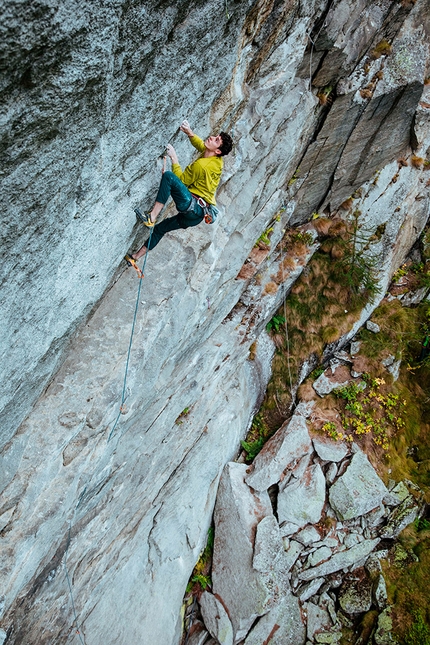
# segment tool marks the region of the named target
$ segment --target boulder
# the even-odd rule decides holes
[[[319,436],[314,436],[312,440],[315,450],[318,455],[323,461],[338,462],[342,460],[348,453],[348,446],[345,444],[340,442],[336,442],[327,437]]]
[[[376,579],[373,584],[373,599],[376,605],[379,610],[383,610],[387,605],[388,598],[387,594],[387,590],[385,580],[381,572]]]
[[[316,633],[329,631],[333,625],[331,618],[327,610],[311,602],[309,602],[304,605],[307,613],[307,638],[313,641]]]
[[[321,535],[315,527],[311,526],[307,526],[296,534],[295,539],[306,547],[314,543],[317,543],[321,541]]]
[[[304,546],[298,542],[294,540],[289,540],[287,549],[284,545],[285,553],[285,559],[287,570],[288,572],[292,568],[300,554],[304,550]]]
[[[232,623],[235,641],[244,638],[256,618],[266,612],[270,608],[272,595],[265,585],[262,575],[253,568],[254,542],[258,523],[265,517],[272,515],[272,509],[268,493],[254,493],[246,484],[244,480],[247,468],[245,464],[229,463],[224,468],[220,481],[214,514],[215,532],[212,570],[213,592],[226,609]]]
[[[244,645],[261,645],[264,643],[270,643],[270,645],[304,645],[306,638],[306,630],[303,622],[298,599],[291,592],[287,592],[282,599],[280,603],[260,619],[255,626],[249,633],[245,640]]]
[[[395,645],[396,641],[391,634],[392,626],[391,612],[390,608],[386,608],[378,617],[378,621],[376,629],[373,637],[375,645]]]
[[[320,520],[325,501],[326,491],[325,477],[320,466],[317,464],[307,468],[303,476],[300,480],[294,480],[279,491],[278,498],[278,516],[280,524],[284,522],[297,524],[301,528],[309,523],[314,524]]]
[[[204,592],[200,599],[201,610],[205,625],[212,636],[218,641],[220,645],[233,645],[233,630],[231,622],[225,609],[221,602],[212,594],[208,592]]]
[[[272,485],[280,481],[282,477],[295,467],[303,456],[311,452],[312,446],[305,419],[300,415],[294,415],[289,421],[285,422],[275,434],[265,445],[252,464],[249,474],[245,478],[246,483],[255,490],[260,491],[266,490]]]
[[[337,475],[338,469],[337,464],[333,462],[331,463],[330,463],[328,467],[325,475],[326,479],[328,485],[331,485],[334,481]]]
[[[312,553],[308,556],[307,563],[311,568],[330,558],[332,554],[331,549],[326,546],[322,546],[322,547],[317,549]]]
[[[367,330],[372,331],[370,332],[376,333],[380,332],[380,328],[378,324],[369,320],[366,322],[366,326]]]
[[[383,498],[388,492],[384,484],[381,480],[363,452],[360,451],[355,453],[348,467],[343,475],[331,486],[329,494],[330,504],[337,514],[343,521],[360,516],[367,513],[380,505]]]
[[[343,365],[339,365],[335,371],[329,368],[316,379],[313,384],[313,388],[318,395],[322,397],[330,393],[335,389],[345,386],[349,383],[350,377],[348,369]]]
[[[316,578],[302,587],[298,593],[300,601],[303,603],[316,594],[323,584],[324,584],[325,580],[324,578]]]
[[[398,536],[400,532],[416,519],[418,517],[420,510],[420,506],[413,496],[411,495],[404,499],[402,503],[392,511],[388,517],[386,525],[381,529],[379,533],[382,538],[387,538],[392,539]]]
[[[299,580],[308,581],[318,577],[323,577],[340,570],[352,567],[370,554],[376,547],[380,540],[376,538],[371,540],[365,540],[349,549],[336,553],[327,561],[313,568],[301,572],[298,576]]]
[[[363,567],[345,576],[344,580],[339,593],[339,604],[346,614],[352,615],[367,612],[370,608],[372,604],[372,582],[370,578]]]

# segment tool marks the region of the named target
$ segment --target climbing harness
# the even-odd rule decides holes
[[[202,208],[204,215],[204,219],[205,223],[209,224],[213,224],[215,221],[220,210],[213,205],[208,203],[201,197],[192,193],[192,199],[188,208],[186,212],[194,210],[196,205],[198,205]]]

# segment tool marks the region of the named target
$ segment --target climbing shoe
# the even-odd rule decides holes
[[[141,270],[138,266],[136,261],[131,255],[127,254],[124,257],[124,258],[128,266],[132,267],[137,272],[139,277],[143,279],[144,275]]]
[[[138,220],[146,226],[150,228],[152,228],[153,227],[155,223],[151,221],[150,212],[146,213],[142,213],[139,208],[135,208],[134,211]]]

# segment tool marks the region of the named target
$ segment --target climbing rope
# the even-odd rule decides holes
[[[121,414],[125,414],[125,409],[124,405],[126,398],[126,387],[129,364],[130,357],[133,338],[137,316],[143,278],[148,254],[148,251],[145,255],[142,270],[142,275],[139,279],[139,282],[135,307],[134,315],[128,350],[123,385],[121,401],[118,414],[108,438],[108,444],[112,437],[120,418]],[[149,248],[150,246],[153,230],[151,227],[148,243]]]
[[[283,301],[283,305],[285,324],[286,338],[287,360],[287,365],[289,378],[289,382],[291,398],[291,405],[293,405],[294,398],[293,393],[292,378],[290,364],[290,346],[288,326],[287,318],[286,291],[284,271],[284,255],[283,240],[281,240],[281,261],[282,279],[282,283],[284,286]],[[281,210],[286,210],[283,206]]]
[[[72,604],[72,608],[74,616],[74,620],[76,627],[76,633],[82,645],[86,645],[85,641],[85,637],[80,628],[77,615],[74,599],[71,581],[69,571],[67,564],[67,556],[71,541],[71,532],[77,510],[86,491],[86,485],[83,491],[80,495],[73,514],[73,518],[70,520],[69,525],[67,541],[66,547],[64,555],[64,561],[67,581]]]
[[[69,523],[68,533],[66,546],[64,554],[64,561],[66,576],[72,607],[74,618],[74,623],[76,627],[76,633],[82,645],[86,645],[85,638],[80,626],[78,619],[69,569],[67,563],[67,557],[71,541],[71,535],[72,527],[74,523],[77,510],[81,503],[87,488],[88,483],[80,495],[74,510],[73,516]],[[120,416],[124,413],[125,409],[124,405],[126,397],[126,386],[132,343],[136,322],[144,272],[148,254],[146,252],[139,282],[131,332],[126,362],[121,401],[118,414],[108,438],[107,442],[109,442],[114,432],[119,421]],[[150,246],[153,230],[151,227],[148,243],[149,248]]]

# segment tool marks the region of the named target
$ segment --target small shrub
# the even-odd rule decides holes
[[[353,205],[353,199],[354,198],[350,197],[348,199],[343,202],[342,203],[340,206],[341,209],[346,210],[350,210]]]
[[[370,99],[372,96],[372,92],[370,89],[364,88],[365,89],[360,89],[360,94],[363,99]]]
[[[266,327],[266,331],[269,332],[274,332],[278,333],[282,326],[285,325],[285,317],[281,315],[276,315],[267,323]]]

